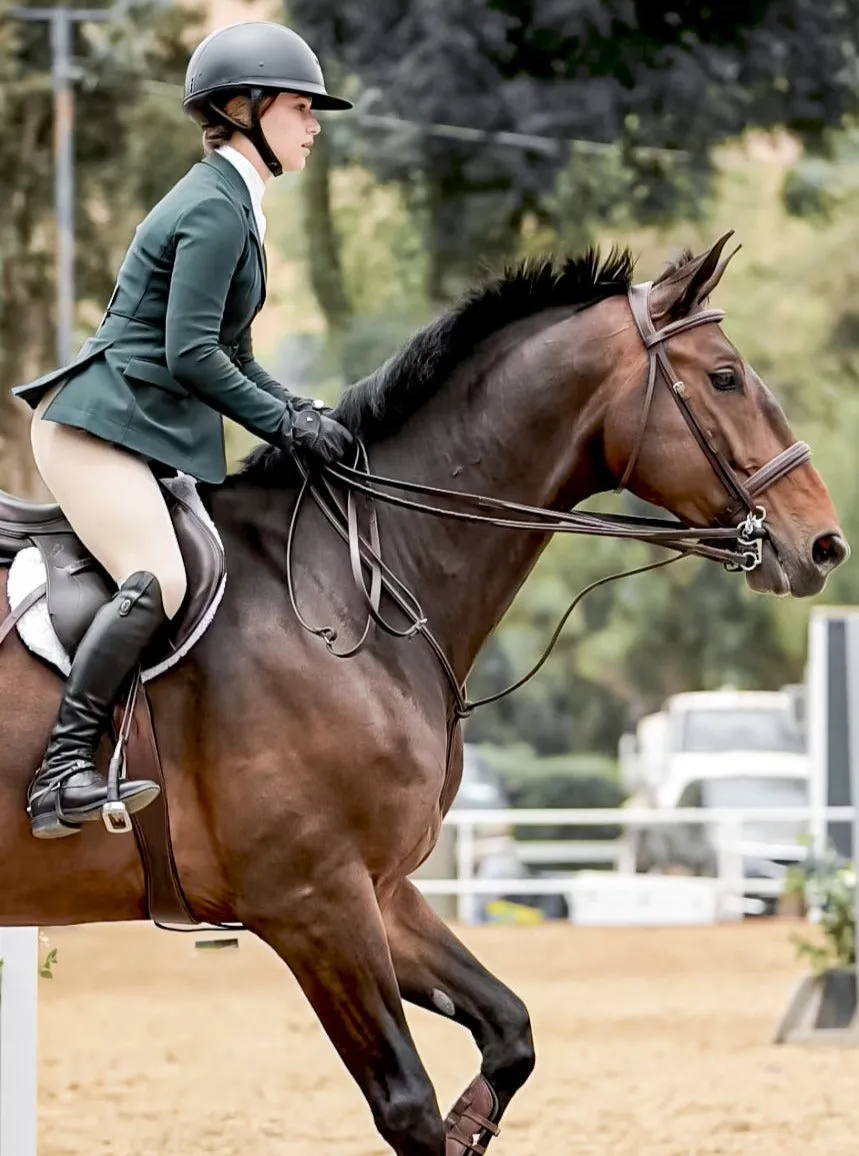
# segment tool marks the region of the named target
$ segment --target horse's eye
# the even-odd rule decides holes
[[[722,391],[729,391],[738,389],[740,384],[738,377],[733,369],[724,369],[713,373],[709,375],[711,381],[715,389]]]

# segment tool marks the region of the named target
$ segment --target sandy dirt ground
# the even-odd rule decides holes
[[[677,930],[579,929],[566,925],[465,931],[470,947],[526,1000],[532,1012],[538,1053],[537,1071],[509,1111],[491,1156],[682,1156],[855,1156],[859,1148],[859,1055],[848,1050],[773,1046],[769,1041],[799,974],[790,940],[791,923],[775,922]],[[49,934],[59,954],[53,981],[42,981],[40,1011],[40,1156],[377,1156],[388,1151],[375,1132],[366,1107],[287,971],[264,945],[244,935],[238,951],[197,952],[193,937],[159,933],[145,925],[61,930]],[[434,1077],[443,1111],[477,1070],[476,1052],[462,1029],[417,1010],[409,1015],[424,1061]]]

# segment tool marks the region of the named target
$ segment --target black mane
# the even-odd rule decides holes
[[[392,435],[437,392],[456,367],[480,343],[514,323],[553,308],[581,309],[627,291],[633,277],[634,259],[628,248],[614,248],[604,261],[596,247],[559,265],[551,260],[524,263],[465,295],[455,306],[417,333],[403,349],[373,374],[348,388],[336,408],[335,417],[368,445]],[[269,446],[255,449],[243,463],[242,476],[262,481],[283,473],[282,454]]]

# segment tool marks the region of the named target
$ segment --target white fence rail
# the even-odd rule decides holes
[[[570,866],[591,866],[595,864],[612,863],[616,868],[620,868],[624,857],[625,849],[621,840],[561,840],[527,841],[517,840],[517,847],[520,860],[527,865],[538,867],[548,864],[563,863]]]
[[[453,895],[457,897],[457,916],[463,923],[476,921],[476,897],[483,895],[567,895],[572,891],[571,872],[516,878],[480,878],[477,874],[477,830],[513,826],[552,826],[644,828],[696,823],[716,833],[718,873],[713,882],[724,895],[726,910],[754,912],[757,906],[747,896],[776,897],[782,890],[781,878],[744,878],[744,855],[788,857],[789,847],[753,843],[742,838],[743,824],[794,823],[812,825],[813,821],[846,822],[854,821],[854,808],[844,806],[820,809],[805,807],[759,808],[679,808],[671,810],[636,808],[458,810],[450,812],[444,822],[457,830],[456,877],[443,879],[420,878],[414,882],[426,895]],[[520,861],[532,866],[549,863],[563,863],[572,869],[585,864],[614,862],[616,867],[631,872],[623,840],[583,840],[524,841],[518,844]],[[803,857],[801,849],[794,848],[797,861]]]
[[[0,1059],[0,1156],[35,1156],[37,1124],[37,1034],[38,930],[33,928],[0,928]]]

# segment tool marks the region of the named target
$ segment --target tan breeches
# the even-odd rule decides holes
[[[52,390],[39,402],[31,423],[31,444],[39,474],[82,542],[118,585],[138,570],[152,573],[160,583],[165,613],[172,619],[184,599],[187,584],[184,565],[162,491],[148,465],[139,458],[114,445],[75,428],[44,420],[41,416],[56,390]]]

